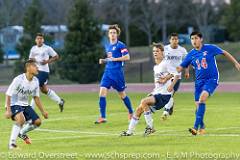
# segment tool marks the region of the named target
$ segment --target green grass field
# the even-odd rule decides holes
[[[207,103],[207,108],[205,120],[207,127],[207,134],[204,136],[191,136],[186,130],[193,125],[194,119],[194,106],[192,93],[178,93],[175,97],[175,103],[176,103],[174,115],[164,122],[160,120],[161,111],[154,114],[154,122],[157,132],[149,137],[142,137],[145,126],[144,116],[142,117],[136,131],[136,135],[129,137],[119,137],[120,132],[128,128],[127,112],[123,104],[115,93],[111,93],[107,99],[108,105],[107,107],[108,123],[99,125],[92,124],[97,119],[98,111],[98,93],[79,93],[77,94],[62,94],[66,101],[66,107],[64,113],[59,113],[58,106],[44,96],[42,96],[42,100],[49,113],[49,120],[44,120],[40,129],[29,133],[33,143],[30,145],[25,145],[21,139],[18,140],[18,144],[21,150],[12,152],[8,152],[7,146],[13,121],[5,119],[1,115],[0,122],[0,159],[68,159],[70,155],[76,159],[134,159],[138,158],[157,159],[206,159],[212,156],[228,156],[232,159],[240,158],[240,107],[239,93],[216,93]],[[140,100],[146,94],[135,93],[129,94],[135,109]],[[4,110],[2,106],[1,114],[3,115]],[[2,93],[0,99],[4,99]]]

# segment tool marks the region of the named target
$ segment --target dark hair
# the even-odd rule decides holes
[[[161,43],[159,43],[153,42],[152,47],[155,47],[161,50],[162,51],[164,51],[164,45]]]
[[[203,36],[201,32],[197,31],[193,31],[190,35],[190,40],[192,36],[196,35],[200,38],[204,37]]]
[[[108,29],[108,31],[109,33],[109,30],[114,29],[116,30],[118,36],[120,36],[121,30],[118,25],[119,24],[112,24],[114,25],[110,25]]]
[[[44,34],[42,33],[37,33],[36,36],[37,38],[37,36],[44,37]]]
[[[174,33],[176,32],[170,34],[169,38],[174,37],[178,37],[178,33]]]

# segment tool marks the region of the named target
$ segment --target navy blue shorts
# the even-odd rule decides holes
[[[15,106],[11,106],[12,117],[13,121],[15,116],[17,116],[15,115],[21,112],[23,112],[24,116],[25,116],[25,120],[28,121],[28,120],[32,120],[32,122],[33,122],[38,119],[39,119],[39,117],[35,111],[33,110],[31,106],[25,106],[13,105]]]
[[[199,80],[195,82],[195,101],[199,101],[200,96],[202,92],[203,91],[207,91],[209,93],[210,97],[214,92],[218,85],[218,83],[216,79],[208,79],[206,80]]]
[[[38,71],[38,75],[35,76],[38,78],[39,82],[39,86],[42,87],[42,86],[47,84],[49,77],[49,73],[47,72],[42,71]]]
[[[155,95],[153,95],[155,99],[156,102],[155,102],[154,106],[151,106],[150,109],[153,113],[155,110],[159,110],[165,106],[169,101],[171,97],[171,95],[167,95],[157,94]]]
[[[111,87],[118,91],[119,92],[120,92],[124,91],[126,87],[125,83],[124,74],[122,69],[116,69],[114,70],[105,70],[104,75],[103,73],[102,79],[100,85],[102,87],[106,87],[104,88],[110,89]]]

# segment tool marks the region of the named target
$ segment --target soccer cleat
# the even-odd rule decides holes
[[[9,150],[19,150],[20,148],[15,144],[11,144],[8,146]]]
[[[198,135],[202,135],[206,134],[206,133],[205,129],[201,129],[198,131]]]
[[[132,136],[134,134],[132,133],[128,133],[127,131],[123,131],[120,135],[121,136]]]
[[[155,129],[148,126],[145,128],[145,130],[143,136],[147,136],[155,132],[156,130]]]
[[[197,134],[197,130],[193,128],[189,128],[189,131],[191,134],[196,136]]]
[[[95,125],[96,124],[106,123],[108,121],[104,118],[100,117],[96,120],[98,121],[95,121]]]
[[[27,135],[19,134],[18,137],[24,140],[26,144],[31,144],[32,143],[31,140]]]
[[[129,122],[132,118],[133,116],[134,115],[129,113],[128,116],[128,117]]]
[[[161,118],[163,121],[167,120],[168,116],[169,116],[169,112],[165,111],[164,111],[161,117]]]
[[[63,112],[64,108],[65,100],[61,99],[61,103],[60,101],[59,106],[60,112]]]

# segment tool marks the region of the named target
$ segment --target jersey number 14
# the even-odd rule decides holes
[[[197,58],[196,62],[198,69],[199,70],[200,70],[202,66],[203,69],[207,69],[208,65],[206,59],[207,58],[203,58],[202,57],[201,64]]]

